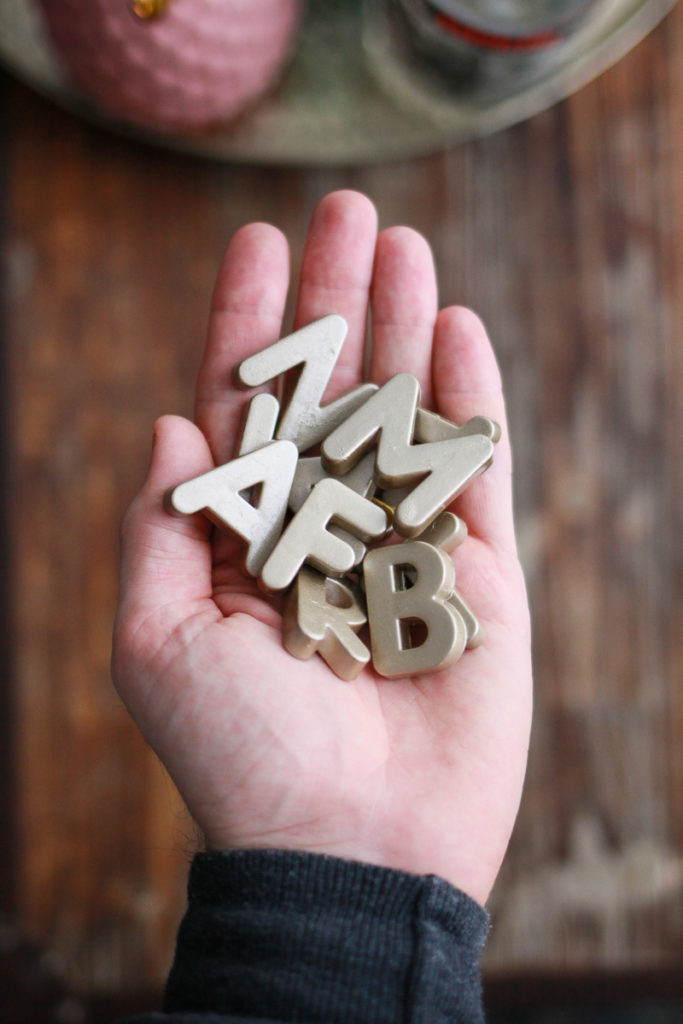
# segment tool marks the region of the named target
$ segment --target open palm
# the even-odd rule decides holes
[[[397,680],[382,679],[369,667],[352,683],[339,680],[319,657],[298,662],[282,648],[281,597],[267,597],[238,569],[240,546],[230,537],[215,534],[203,516],[175,519],[163,511],[163,494],[171,487],[231,458],[248,396],[233,389],[230,377],[237,362],[281,337],[290,258],[284,236],[270,225],[252,224],[239,231],[229,244],[214,294],[207,343],[197,387],[196,425],[175,416],[159,420],[149,476],[124,521],[120,604],[114,633],[113,678],[143,733],[165,764],[212,848],[286,848],[333,854],[423,874],[439,874],[483,904],[495,879],[516,817],[525,766],[532,703],[528,614],[523,578],[516,555],[511,504],[511,466],[499,372],[483,326],[473,314],[456,306],[438,312],[435,276],[430,250],[423,238],[406,227],[377,232],[375,211],[367,199],[354,192],[327,195],[314,214],[303,259],[295,328],[331,312],[347,319],[350,330],[325,400],[350,390],[362,380],[368,306],[372,324],[370,379],[381,385],[398,371],[412,372],[422,384],[421,404],[459,423],[478,413],[499,421],[503,431],[492,468],[466,491],[454,506],[470,528],[468,539],[454,554],[458,587],[486,629],[484,644],[441,672]]]

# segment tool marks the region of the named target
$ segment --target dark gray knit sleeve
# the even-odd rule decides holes
[[[321,1024],[480,1024],[484,1021],[479,964],[489,920],[483,908],[439,877],[414,875],[353,861],[297,852],[264,850],[201,854],[195,858],[190,872],[188,908],[179,931],[176,953],[166,990],[163,1013],[128,1020],[127,1024],[279,1024],[290,1022]]]

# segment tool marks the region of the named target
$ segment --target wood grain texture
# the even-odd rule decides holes
[[[86,991],[123,993],[159,985],[167,968],[194,836],[176,795],[111,690],[108,665],[111,622],[116,596],[118,522],[145,470],[154,418],[165,411],[189,413],[210,291],[223,246],[234,228],[251,219],[272,220],[290,236],[296,273],[308,220],[317,199],[332,187],[360,187],[377,203],[383,225],[409,222],[430,238],[439,270],[442,302],[469,304],[482,315],[493,337],[505,376],[516,461],[518,527],[534,614],[537,711],[527,788],[513,845],[491,905],[495,923],[487,954],[488,972],[669,967],[683,961],[683,679],[681,394],[683,390],[680,326],[683,321],[683,8],[679,5],[658,30],[610,72],[562,104],[516,128],[426,159],[355,170],[299,171],[218,166],[143,148],[86,126],[5,80],[7,119],[4,256],[7,366],[12,441],[6,489],[14,618],[15,775],[10,784],[18,821],[14,904],[24,925],[65,960],[70,980]]]

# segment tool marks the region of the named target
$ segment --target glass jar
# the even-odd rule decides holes
[[[368,36],[384,34],[385,40],[375,49],[386,52],[391,48],[397,61],[449,79],[456,85],[468,79],[481,79],[488,82],[530,79],[544,73],[560,56],[565,46],[580,30],[591,10],[611,0],[366,0],[366,21]]]
[[[505,50],[535,49],[558,43],[573,30],[590,8],[594,0],[399,0],[412,19],[432,21],[438,30],[457,39],[463,39],[486,48]]]

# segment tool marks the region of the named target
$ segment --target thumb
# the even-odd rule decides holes
[[[200,430],[189,421],[177,416],[164,416],[155,423],[153,452],[147,478],[124,518],[121,534],[121,565],[118,621],[127,620],[133,628],[163,608],[168,612],[160,618],[167,634],[190,613],[196,602],[211,597],[211,570],[210,523],[200,514],[190,517],[174,517],[164,509],[164,495],[172,487],[214,467],[208,444]]]

